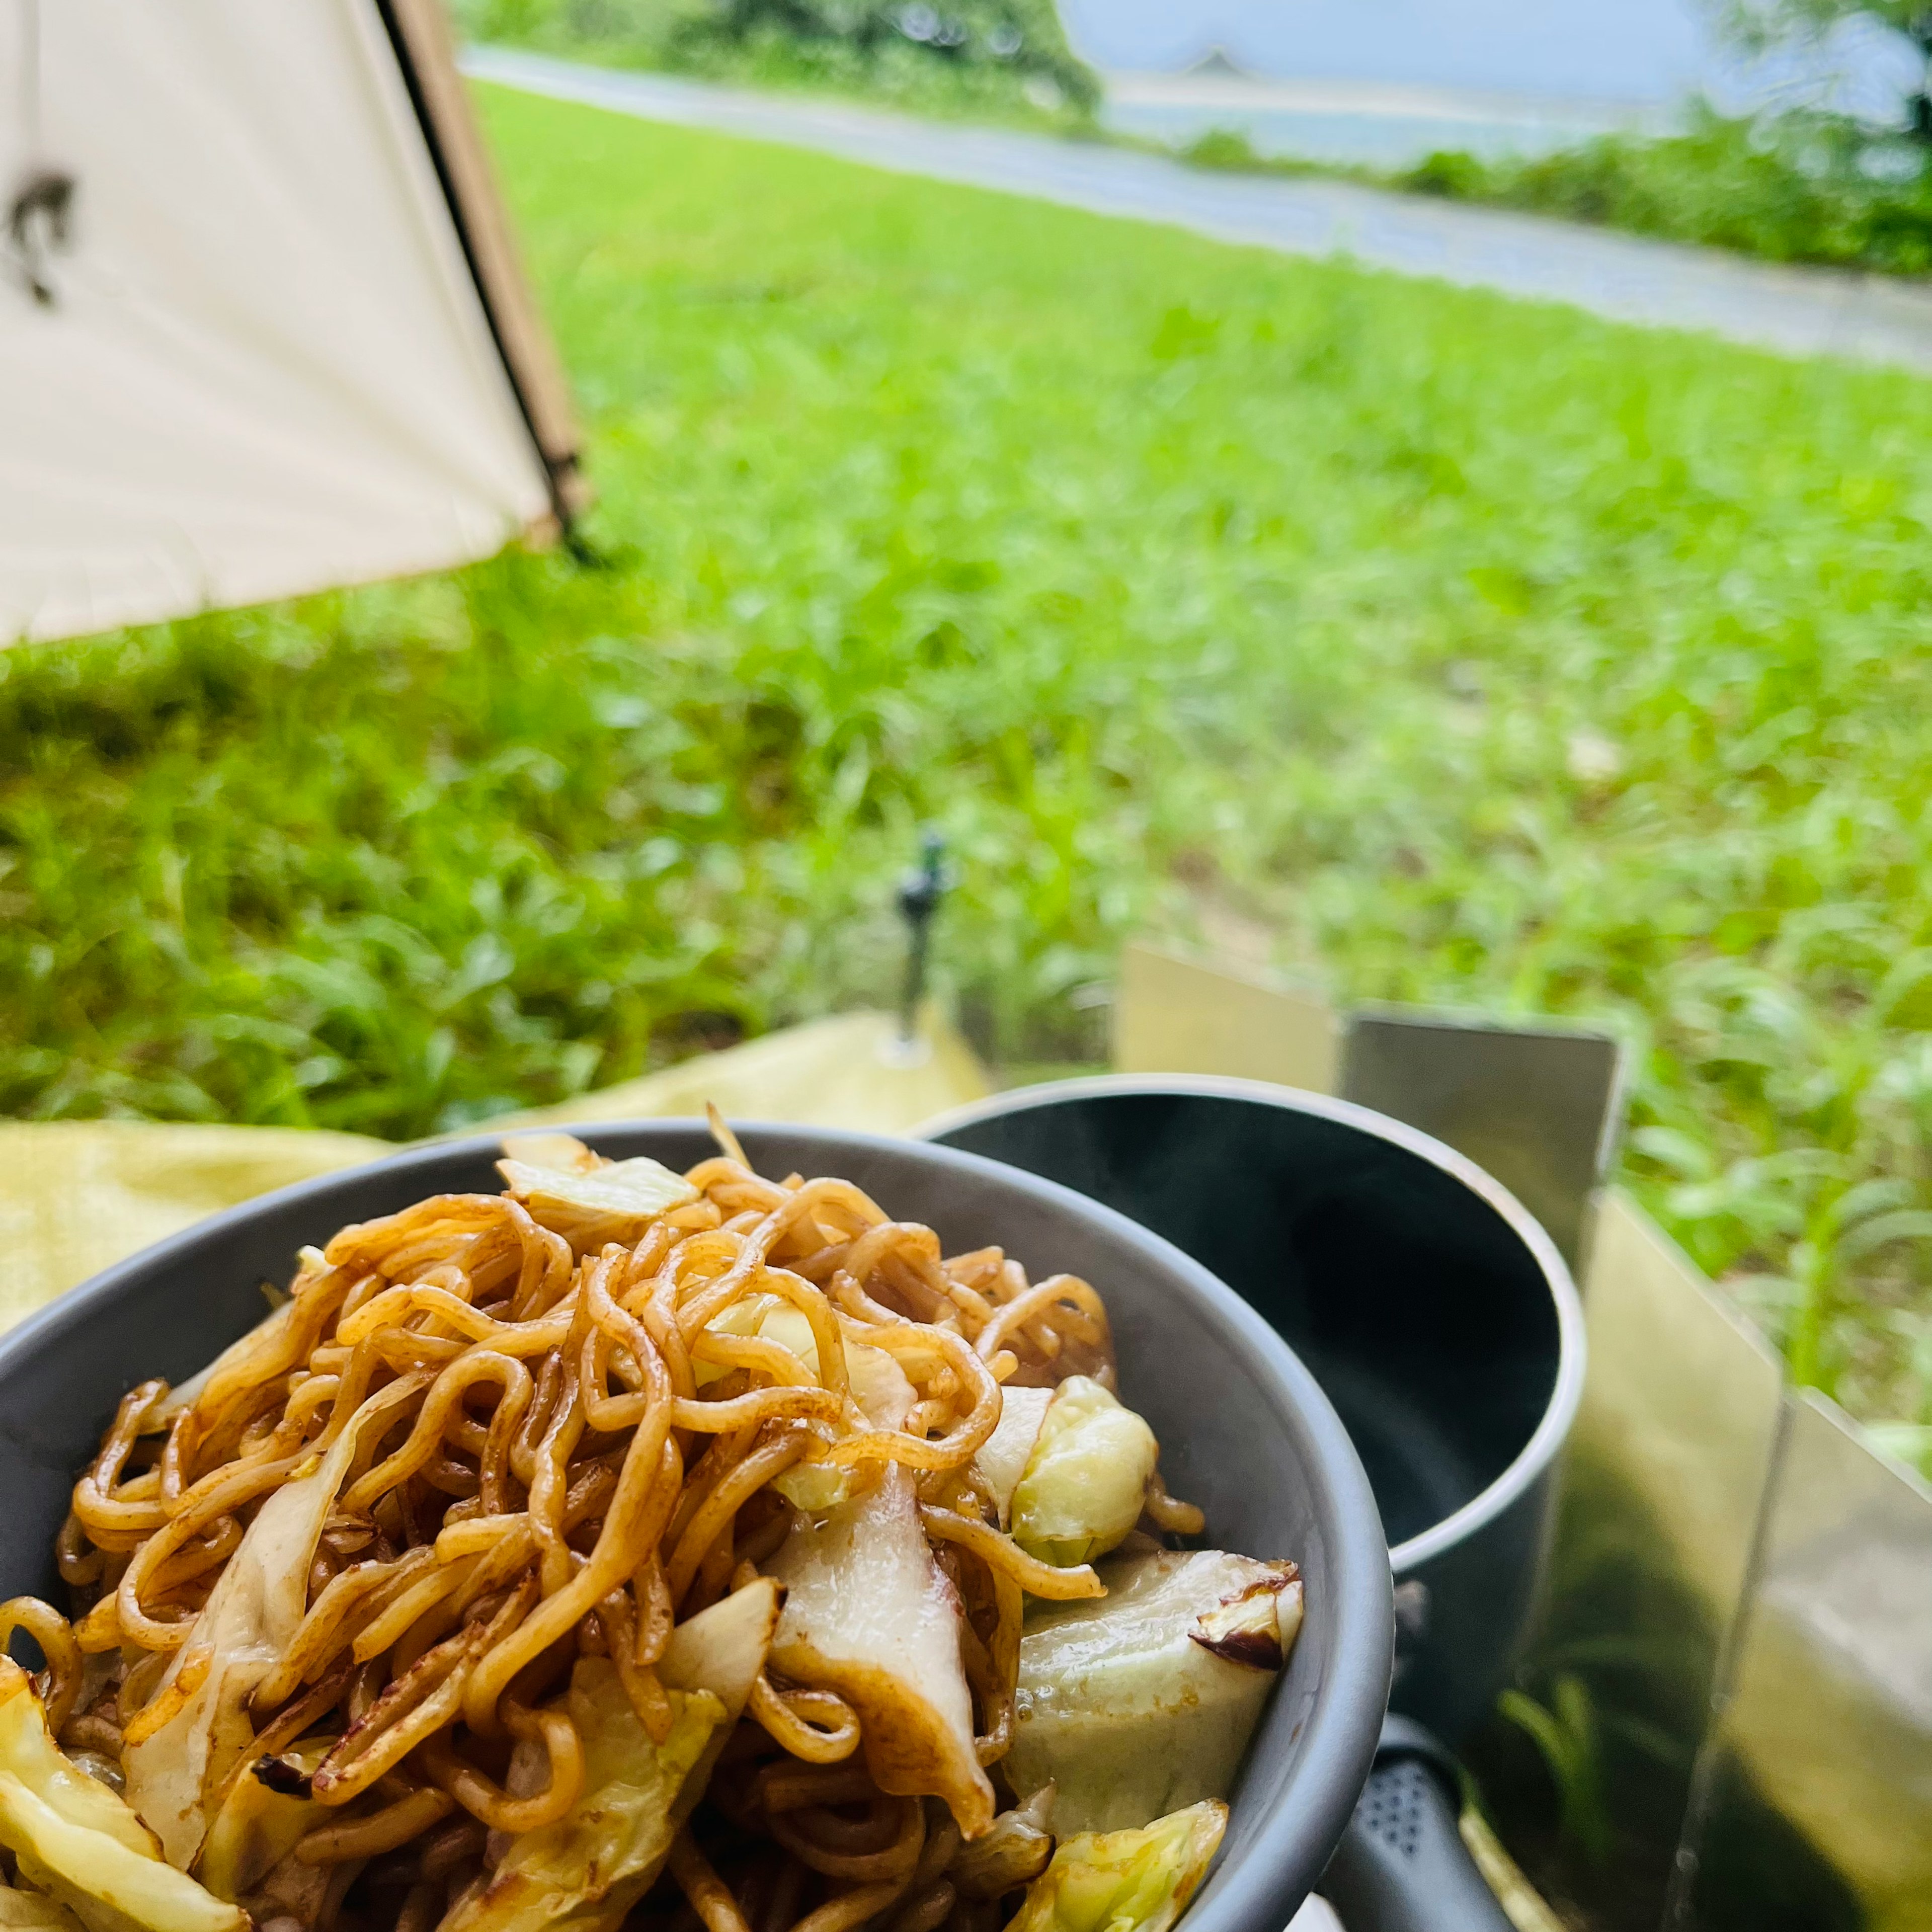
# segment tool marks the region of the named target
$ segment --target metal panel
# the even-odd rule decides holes
[[[1585,1909],[1592,1926],[1654,1928],[1664,1910],[1696,1761],[1724,1681],[1726,1640],[1745,1596],[1762,1493],[1781,1422],[1780,1368],[1774,1355],[1711,1291],[1697,1269],[1626,1195],[1612,1189],[1600,1197],[1589,1232],[1584,1287],[1590,1358],[1582,1403],[1562,1473],[1563,1492],[1543,1610],[1518,1673],[1521,1689],[1570,1734],[1568,1829],[1556,1828],[1550,1771],[1512,1726],[1496,1724],[1472,1751],[1504,1838],[1544,1890]]]
[[[1727,1627],[1743,1600],[1756,1523],[1778,1428],[1782,1371],[1779,1360],[1750,1324],[1711,1289],[1700,1270],[1626,1193],[1606,1190],[1593,1217],[1585,1284],[1591,1363],[1574,1441],[1578,1451],[1618,1472],[1652,1513],[1686,1580],[1697,1589],[1719,1627]]]
[[[1870,1928],[1872,1932],[1923,1932],[1932,1925],[1932,1490],[1868,1448],[1844,1414],[1814,1391],[1795,1397],[1775,1491],[1762,1529],[1760,1581],[1741,1639],[1733,1688],[1699,1770],[1699,1802],[1687,1833],[1670,1923],[1715,1932]]]
[[[1454,1016],[1379,1008],[1354,1017],[1340,1055],[1342,1094],[1432,1132],[1496,1174],[1540,1218],[1567,1254],[1585,1246],[1592,1370],[1569,1457],[1544,1607],[1518,1678],[1564,1763],[1545,1762],[1510,1726],[1493,1726],[1470,1753],[1504,1835],[1534,1879],[1580,1924],[1670,1932],[1932,1932],[1932,1490],[1874,1453],[1828,1401],[1784,1388],[1779,1359],[1631,1200],[1612,1190],[1588,1209],[1619,1114],[1622,1067],[1615,1042],[1586,1031],[1493,1027]],[[1142,949],[1124,971],[1117,1022],[1122,1066],[1253,1073],[1263,1026],[1234,1016],[1239,977]]]
[[[1254,968],[1219,959],[1210,963],[1138,942],[1124,949],[1114,1008],[1114,1066],[1122,1072],[1221,1073],[1326,1094],[1336,1092],[1340,1056],[1340,1022],[1325,1000]]]
[[[1505,1184],[1541,1222],[1574,1266],[1590,1194],[1602,1174],[1620,1121],[1623,1062],[1617,1042],[1596,1031],[1553,1026],[1513,1028],[1420,1010],[1378,1007],[1359,1010],[1349,1022],[1342,1057],[1342,1096],[1424,1130],[1474,1160]]]

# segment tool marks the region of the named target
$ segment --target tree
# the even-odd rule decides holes
[[[1726,0],[1723,19],[1736,39],[1754,51],[1795,43],[1820,43],[1844,22],[1862,18],[1888,26],[1912,44],[1922,63],[1921,85],[1907,101],[1912,131],[1919,140],[1932,145],[1932,0]]]
[[[692,55],[772,35],[802,50],[839,50],[861,70],[883,56],[1004,70],[1018,77],[1050,82],[1060,98],[1090,111],[1099,100],[1098,81],[1069,47],[1052,0],[454,0],[457,19],[472,38],[604,47],[653,64],[682,66]]]

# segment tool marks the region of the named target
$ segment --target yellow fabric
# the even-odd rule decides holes
[[[909,1051],[902,1051],[896,1022],[884,1015],[863,1012],[840,1016],[774,1034],[551,1107],[508,1117],[501,1124],[579,1122],[702,1114],[708,1099],[730,1118],[770,1120],[895,1135],[908,1133],[940,1112],[987,1095],[990,1084],[972,1051],[952,1029],[930,1018]]]
[[[352,1135],[278,1128],[112,1122],[0,1123],[0,1329],[121,1258],[252,1196],[392,1153],[392,1143]],[[899,1135],[988,1090],[986,1077],[970,1050],[952,1029],[929,1021],[910,1052],[901,1050],[893,1022],[882,1015],[844,1015],[772,1035],[551,1108],[516,1115],[502,1125],[701,1115],[707,1098],[734,1119],[766,1119]]]
[[[252,1196],[380,1156],[388,1144],[354,1136],[283,1129],[116,1122],[0,1124],[0,1326],[10,1326],[62,1292],[129,1254]]]

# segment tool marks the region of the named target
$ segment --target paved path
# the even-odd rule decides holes
[[[1366,189],[1350,184],[1214,172],[1135,151],[1010,130],[929,122],[813,98],[760,94],[658,75],[598,68],[487,47],[467,53],[464,68],[475,77],[646,118],[811,148],[890,170],[1028,196],[1100,214],[1169,224],[1221,241],[1312,256],[1340,255],[1393,271],[1571,304],[1618,320],[1699,330],[1794,356],[1827,354],[1932,372],[1932,290],[1887,280],[1775,266],[1558,222]]]

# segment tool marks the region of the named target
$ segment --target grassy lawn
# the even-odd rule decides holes
[[[1899,376],[1773,358],[1337,266],[1318,266],[499,92],[486,107],[592,430],[602,568],[514,554],[464,574],[0,658],[0,1110],[311,1123],[408,1136],[612,1078],[732,1032],[888,994],[897,958],[888,892],[926,820],[946,830],[964,875],[942,934],[946,972],[982,1042],[1010,1058],[1096,1052],[1091,990],[1137,921],[1183,926],[1204,901],[1273,924],[1282,957],[1349,995],[1437,999],[1611,1020],[1639,1052],[1632,1176],[1650,1204],[1781,1333],[1801,1369],[1868,1416],[1932,1423],[1932,388]]]

